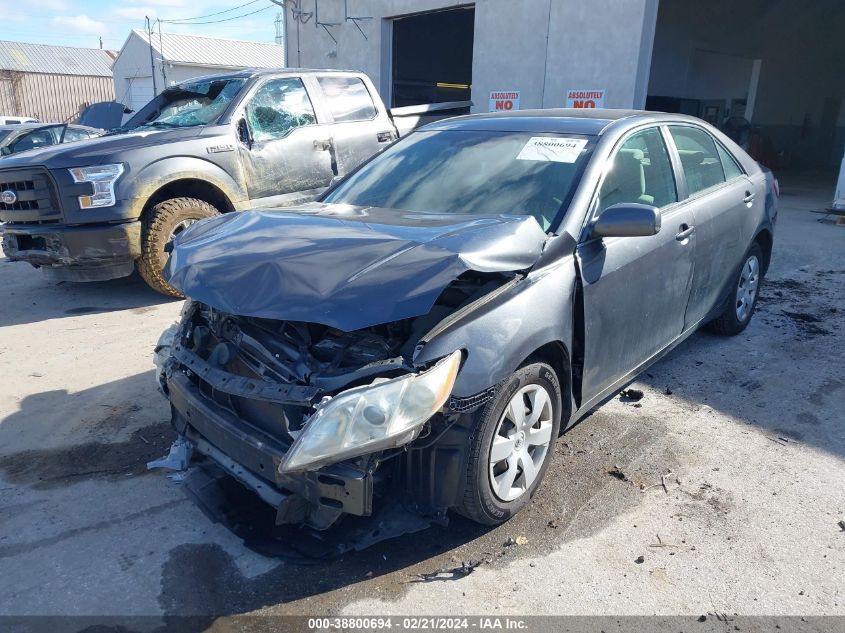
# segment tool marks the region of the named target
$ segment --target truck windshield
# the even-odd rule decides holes
[[[582,135],[452,130],[416,132],[386,150],[350,176],[324,198],[324,202],[439,213],[532,215],[546,231],[552,227],[578,180],[590,138]]]
[[[143,107],[126,125],[123,129],[191,127],[215,122],[235,97],[247,80],[243,78],[229,78],[182,84],[168,88]]]

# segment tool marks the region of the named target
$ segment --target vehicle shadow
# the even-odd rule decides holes
[[[125,278],[99,282],[50,282],[41,272],[22,262],[13,262],[0,258],[0,285],[4,290],[4,299],[0,305],[0,327],[30,323],[66,317],[131,309],[141,315],[155,306],[175,301],[150,289],[137,273]]]
[[[666,397],[682,399],[695,408],[709,407],[738,421],[758,428],[774,443],[783,446],[799,442],[845,458],[845,429],[841,422],[841,413],[845,407],[845,382],[840,365],[845,349],[841,332],[845,330],[845,312],[841,303],[845,292],[845,270],[823,270],[788,278],[771,278],[764,281],[753,320],[740,336],[723,337],[702,329],[639,377],[638,381]]]
[[[440,583],[460,579],[479,565],[497,567],[523,557],[538,557],[559,547],[561,540],[579,538],[597,529],[627,507],[643,502],[639,488],[621,484],[606,473],[616,464],[624,465],[655,438],[649,427],[634,428],[599,411],[592,416],[603,432],[579,425],[558,442],[546,480],[526,509],[501,527],[481,526],[451,512],[448,523],[383,541],[362,550],[314,558],[268,557],[249,551],[248,532],[273,531],[274,511],[243,488],[238,509],[239,529],[212,523],[186,496],[184,482],[169,480],[167,471],[146,471],[146,462],[164,455],[173,439],[166,400],[155,393],[152,370],[71,394],[61,389],[28,395],[0,423],[0,506],[17,508],[6,539],[0,545],[0,560],[16,572],[17,583],[28,583],[25,567],[50,567],[53,595],[16,608],[60,613],[78,607],[95,613],[125,599],[125,589],[141,578],[160,578],[152,595],[139,589],[139,604],[157,604],[168,630],[204,631],[219,617],[246,614],[263,608],[275,614],[296,614],[304,611],[338,613],[350,599],[397,599],[415,583]],[[108,581],[79,595],[79,577],[101,578],[103,561],[125,562],[111,569]],[[64,520],[36,532],[26,528],[39,523],[45,507]],[[277,528],[290,540],[314,539],[298,527]],[[123,630],[150,630],[149,618],[136,624],[121,617]],[[63,554],[96,548],[99,556],[89,559]],[[613,502],[589,503],[596,494],[612,490]],[[667,462],[662,460],[648,476],[654,479]],[[612,448],[624,436],[625,455]]]

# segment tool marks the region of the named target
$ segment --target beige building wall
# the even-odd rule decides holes
[[[72,120],[90,103],[114,100],[114,85],[111,77],[83,76],[2,71],[0,75],[0,114],[6,115],[34,117],[43,122],[62,122]]]

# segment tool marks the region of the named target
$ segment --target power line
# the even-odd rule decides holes
[[[231,12],[236,10],[259,2],[261,0],[250,0],[250,1],[232,8],[214,13],[188,18],[175,18],[171,20],[161,20],[162,22],[171,23],[177,23],[190,22],[196,24],[201,24],[214,23],[218,21],[205,22],[192,22],[195,20],[201,20]],[[219,21],[227,21],[233,19],[237,19],[255,13],[265,9],[261,9],[261,10],[229,18],[225,18]]]

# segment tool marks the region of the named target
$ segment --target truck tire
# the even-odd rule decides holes
[[[180,298],[184,296],[165,281],[162,273],[168,258],[165,248],[166,244],[191,223],[198,220],[212,217],[221,214],[214,206],[202,200],[186,197],[181,197],[161,201],[146,212],[142,221],[141,246],[141,255],[137,262],[138,271],[146,283],[155,290],[165,295]]]
[[[506,380],[495,398],[475,413],[466,448],[467,454],[463,498],[456,511],[476,522],[487,525],[496,525],[507,521],[527,504],[541,482],[549,464],[561,423],[562,393],[559,380],[553,369],[544,362],[528,362]]]

